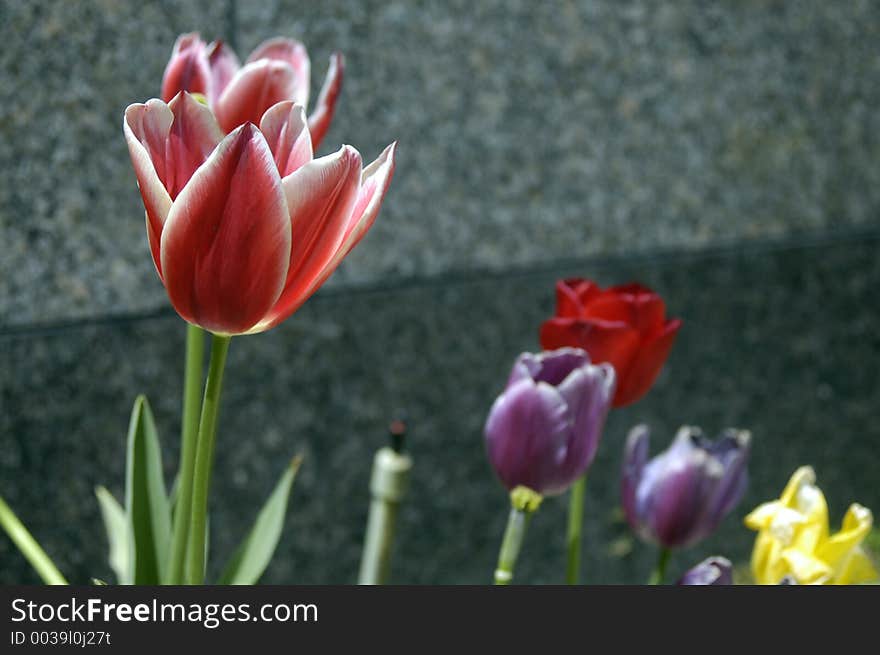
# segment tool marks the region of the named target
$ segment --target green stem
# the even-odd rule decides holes
[[[521,547],[529,517],[522,509],[511,508],[499,555],[498,564],[494,576],[495,585],[508,585],[512,580],[516,561]]]
[[[653,585],[661,585],[664,579],[667,566],[670,557],[671,551],[669,548],[661,547],[659,551],[656,566],[649,580],[648,584]]]
[[[585,474],[575,482],[570,491],[567,537],[567,559],[566,584],[575,585],[579,583],[581,557],[582,531],[586,483],[586,474]]]
[[[176,504],[172,537],[169,578],[166,582],[170,584],[180,584],[184,582],[183,574],[187,551],[192,505],[193,478],[197,447],[203,367],[205,332],[197,326],[187,325],[186,357],[181,435],[180,463]]]
[[[204,583],[207,530],[208,495],[214,451],[216,428],[225,363],[231,337],[213,335],[210,361],[200,419],[193,483],[190,537],[188,543],[188,566],[186,577],[189,584],[199,585]]]
[[[67,585],[68,583],[49,557],[14,513],[5,501],[0,496],[0,523],[13,542],[30,563],[46,584],[53,585]]]
[[[529,519],[541,504],[542,498],[537,492],[522,486],[518,486],[510,493],[511,507],[507,524],[500,549],[498,562],[494,576],[495,585],[508,585],[512,581],[516,562],[520,551]]]

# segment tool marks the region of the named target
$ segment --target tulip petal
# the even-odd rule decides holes
[[[760,585],[778,584],[789,572],[788,566],[781,557],[783,545],[768,532],[763,531],[758,534],[750,560],[752,574],[756,583]]]
[[[781,559],[787,566],[791,574],[800,585],[824,584],[831,578],[832,570],[825,562],[818,558],[794,548],[783,549],[780,555]]]
[[[290,101],[285,101],[272,106],[261,118],[260,129],[267,141],[272,152],[281,177],[286,177],[300,167],[313,159],[312,139],[306,121],[303,107]]]
[[[222,93],[239,70],[241,65],[235,52],[223,40],[218,40],[211,43],[207,48],[207,55],[211,78],[209,102],[212,106],[216,103]]]
[[[637,532],[641,524],[641,518],[637,511],[636,496],[649,455],[650,433],[648,425],[640,424],[630,430],[626,441],[623,464],[621,488],[622,504],[627,520]]]
[[[872,514],[869,509],[857,503],[853,503],[849,508],[844,518],[842,529],[828,538],[817,550],[817,556],[822,560],[829,563],[833,567],[843,562],[848,555],[860,544],[871,530],[872,522]]]
[[[161,233],[173,200],[195,171],[207,158],[223,136],[210,110],[187,93],[181,92],[167,105],[156,98],[144,104],[131,105],[125,112],[124,131],[146,211],[148,238],[153,259],[159,276],[163,279],[160,251]]]
[[[579,477],[592,463],[597,451],[604,426],[614,393],[615,381],[615,373],[613,367],[607,363],[598,366],[582,367],[575,370],[558,386],[558,390],[565,400],[573,420],[573,424],[566,450],[565,464],[559,468],[559,477],[560,491],[564,490],[573,480]]]
[[[341,254],[334,262],[333,268],[359,243],[373,224],[378,214],[394,173],[397,141],[385,148],[379,157],[363,170],[357,201],[352,211],[351,218],[346,228]]]
[[[641,484],[636,494],[636,507],[639,515],[648,518],[650,532],[654,540],[667,547],[685,547],[707,535],[715,527],[700,523],[704,500],[716,481],[709,472],[709,456],[704,450],[695,450],[690,458],[659,456],[646,465]]]
[[[161,101],[154,99],[144,104],[133,104],[126,109],[123,128],[142,199],[145,207],[148,238],[154,263],[161,280],[160,240],[164,224],[172,204],[172,200],[162,181],[165,171],[165,152],[167,137],[174,119],[172,111]]]
[[[279,302],[279,306],[270,313],[271,323],[267,326],[257,326],[261,329],[268,329],[284,320],[299,308],[332,274],[343,260],[363,238],[376,219],[394,172],[394,159],[396,148],[396,142],[387,147],[383,153],[363,171],[362,180],[357,200],[351,214],[342,243],[320,273],[306,290],[295,297],[285,294]]]
[[[183,187],[187,184],[198,167],[202,165],[222,140],[224,136],[211,110],[188,93],[180,92],[168,105],[175,118],[170,128],[165,155],[165,174],[163,181],[172,199],[176,199]]]
[[[262,117],[268,109],[279,102],[290,100],[304,105],[304,99],[296,73],[290,65],[282,61],[267,59],[262,59],[247,64],[236,74],[220,95],[214,108],[221,127],[227,132],[247,122],[259,124]]]
[[[290,219],[276,166],[264,138],[253,125],[245,125],[229,134],[193,176],[173,205],[162,234],[161,255],[167,291],[174,307],[185,320],[218,334],[238,334],[246,331],[261,319],[277,300],[283,287],[290,259]]]
[[[645,336],[652,336],[662,332],[664,327],[665,311],[665,304],[661,297],[650,289],[637,283],[631,283],[626,285],[621,285],[610,288],[605,293],[612,295],[624,301],[630,307],[631,317],[626,321],[635,327]]]
[[[162,99],[167,102],[177,95],[180,91],[187,91],[191,93],[199,93],[209,97],[211,88],[211,73],[206,52],[206,45],[200,38],[199,33],[189,33],[180,36],[175,43],[170,60],[164,72],[161,90]]]
[[[816,475],[814,469],[809,466],[800,466],[792,475],[782,493],[780,497],[780,502],[784,505],[790,507],[795,507],[799,493],[805,486],[816,486]]]
[[[607,290],[595,297],[582,307],[580,318],[585,319],[596,319],[611,323],[621,322],[632,326],[634,317],[631,305],[624,297]]]
[[[490,411],[485,428],[488,456],[502,483],[509,489],[522,485],[543,494],[551,495],[560,491],[547,488],[548,477],[553,477],[564,456],[570,428],[570,415],[563,399],[555,389],[545,383],[536,384],[530,380],[524,380],[509,388],[497,398]]]
[[[637,355],[631,361],[631,366],[619,375],[620,381],[615,399],[615,407],[630,404],[640,399],[651,387],[658,376],[672,348],[677,333],[683,322],[679,319],[675,319],[667,322],[662,332],[655,338],[642,342]]]
[[[844,560],[844,562],[836,573],[834,583],[840,585],[851,585],[872,582],[876,583],[880,578],[880,572],[876,569],[872,560],[861,547],[856,547]]]
[[[342,244],[338,248],[333,256],[306,291],[300,295],[298,300],[287,307],[283,316],[285,318],[298,309],[335,271],[344,258],[351,252],[364,237],[369,229],[375,221],[394,172],[394,157],[396,150],[396,142],[387,147],[380,156],[363,171],[362,180],[355,206],[352,211]]]
[[[517,378],[520,365],[524,366],[531,378],[536,382],[545,382],[553,386],[560,386],[575,371],[579,368],[591,363],[589,356],[584,350],[573,348],[561,348],[554,351],[546,351],[536,354],[526,352],[519,356],[513,370],[510,382]]]
[[[750,512],[744,519],[744,524],[751,529],[756,531],[768,529],[775,515],[779,512],[782,507],[781,501],[771,501],[763,503]]]
[[[728,559],[723,557],[713,556],[704,560],[686,572],[677,583],[679,585],[733,585],[733,569],[732,564]]]
[[[540,329],[540,342],[543,349],[552,350],[567,346],[581,348],[589,353],[591,360],[595,363],[609,362],[615,369],[617,376],[617,390],[615,394],[614,406],[625,404],[629,399],[621,390],[626,383],[629,370],[638,352],[640,339],[638,331],[622,323],[609,323],[598,320],[584,320],[564,318],[553,318],[543,323]]]
[[[268,330],[289,317],[306,299],[310,290],[315,290],[320,274],[340,247],[345,227],[357,198],[359,183],[361,160],[359,153],[351,146],[344,146],[339,151],[306,164],[284,179],[282,183],[290,213],[293,237],[287,281],[279,300],[260,324],[254,326],[253,332]]]
[[[583,307],[601,293],[599,286],[593,282],[582,278],[569,278],[556,282],[556,316],[562,318],[582,318]]]
[[[308,103],[310,87],[310,62],[305,45],[293,39],[278,37],[263,42],[252,52],[247,61],[248,64],[264,59],[282,62],[289,65],[294,71],[296,82],[296,94],[285,99],[290,99],[305,107]]]
[[[744,493],[748,483],[748,476],[747,465],[749,457],[751,436],[748,431],[727,429],[716,442],[710,445],[709,450],[710,454],[718,460],[724,472],[711,498],[706,505],[704,520],[710,524],[715,525],[736,506]]]
[[[313,148],[317,149],[329,129],[335,110],[336,103],[341,92],[344,73],[344,58],[341,53],[337,52],[332,55],[325,80],[314,108],[308,120],[312,139]]]

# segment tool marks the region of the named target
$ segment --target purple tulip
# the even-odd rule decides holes
[[[639,425],[632,429],[627,439],[623,468],[622,495],[623,506],[627,519],[635,532],[642,538],[668,548],[689,546],[711,534],[726,514],[731,511],[743,495],[747,482],[747,463],[750,447],[750,433],[728,428],[714,443],[703,436],[699,428],[683,426],[669,448],[648,462],[649,432],[647,426]]]
[[[485,435],[489,459],[502,483],[509,489],[523,485],[543,495],[561,494],[586,470],[593,460],[614,392],[615,371],[609,364],[593,365],[585,351],[571,347],[537,354],[523,353],[516,359],[505,390],[493,404],[485,426]]]
[[[686,572],[677,583],[679,585],[733,585],[732,565],[730,561],[724,557],[714,556],[704,560]]]

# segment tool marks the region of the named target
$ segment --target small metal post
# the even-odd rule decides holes
[[[391,447],[383,447],[375,454],[370,484],[371,500],[366,535],[358,580],[358,584],[365,585],[384,584],[388,578],[396,517],[399,505],[406,493],[412,464],[411,458],[403,453],[404,439],[406,427],[402,420],[392,422],[390,427]]]

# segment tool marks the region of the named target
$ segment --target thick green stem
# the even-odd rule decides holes
[[[0,496],[0,523],[11,539],[30,563],[46,584],[53,585],[68,585],[67,581],[41,547],[3,499]]]
[[[189,584],[199,585],[204,583],[207,530],[208,495],[213,459],[217,422],[225,363],[231,337],[213,335],[210,360],[200,418],[193,482],[191,523],[188,544],[188,565],[185,578]]]
[[[566,584],[575,585],[579,583],[581,557],[582,531],[586,483],[586,474],[585,474],[575,482],[570,491],[568,521],[567,536],[566,540],[567,546],[567,557]]]
[[[664,579],[667,566],[670,557],[671,551],[669,548],[661,547],[659,551],[656,566],[649,580],[648,584],[653,585],[661,585]]]
[[[172,536],[170,566],[167,584],[182,584],[184,580],[184,571],[192,510],[193,477],[197,448],[204,353],[205,332],[197,326],[188,325],[187,330],[183,404],[181,434],[180,461],[176,506]]]

